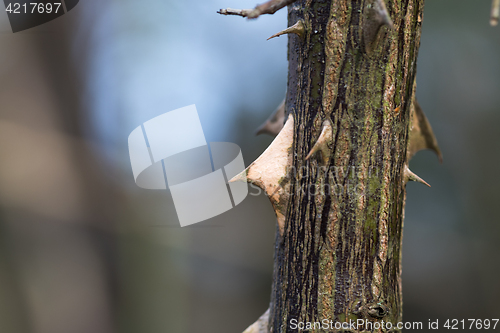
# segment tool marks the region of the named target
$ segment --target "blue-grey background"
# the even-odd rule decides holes
[[[275,220],[270,204],[264,196],[250,196],[236,208],[220,216],[190,227],[180,228],[169,192],[140,190],[134,183],[127,151],[127,135],[140,124],[156,116],[187,105],[196,104],[208,142],[234,142],[241,147],[247,166],[269,145],[271,137],[254,137],[254,131],[284,98],[287,76],[286,37],[265,40],[287,26],[285,10],[252,21],[215,14],[219,8],[252,8],[254,0],[180,1],[82,0],[70,13],[39,27],[13,34],[4,11],[0,12],[0,332],[94,333],[105,332],[241,332],[267,309],[270,294]],[[425,322],[439,319],[441,327],[446,319],[499,318],[500,230],[499,206],[500,122],[500,27],[489,27],[490,0],[427,0],[418,65],[417,96],[434,129],[445,159],[442,166],[430,151],[421,152],[412,160],[411,169],[431,184],[432,188],[412,183],[408,185],[403,253],[404,320]]]

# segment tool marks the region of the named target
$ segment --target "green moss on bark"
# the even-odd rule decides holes
[[[369,49],[363,33],[369,19],[368,12],[374,0],[303,0],[289,6],[289,27],[302,18],[306,27],[305,37],[289,36],[289,72],[286,113],[294,115],[294,154],[292,167],[296,170],[309,170],[290,180],[290,192],[283,236],[277,235],[273,289],[269,325],[269,332],[291,332],[290,320],[307,321],[363,319],[396,323],[402,320],[401,277],[400,261],[405,187],[403,173],[408,143],[409,125],[424,0],[386,0],[386,6],[394,25],[393,30],[383,25],[378,32],[376,41]],[[305,159],[321,132],[321,125],[326,118],[332,122],[334,140],[326,172],[317,170],[322,167],[320,156]]]

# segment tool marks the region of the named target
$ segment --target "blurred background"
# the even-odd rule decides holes
[[[266,310],[270,297],[275,219],[268,200],[251,189],[248,198],[233,210],[199,224],[180,228],[170,192],[143,190],[135,185],[128,156],[127,137],[134,128],[157,115],[191,104],[196,104],[208,142],[234,142],[240,146],[247,165],[260,155],[273,138],[253,135],[255,130],[284,98],[287,77],[286,36],[267,41],[268,37],[286,27],[286,10],[251,21],[215,14],[219,8],[253,8],[255,1],[85,0],[61,18],[13,35],[5,12],[0,12],[0,333],[72,333],[241,332]],[[418,64],[418,98],[433,127],[445,159],[441,166],[431,151],[420,152],[412,161],[411,168],[433,187],[409,183],[403,246],[404,321],[418,321],[500,317],[500,218],[498,214],[500,179],[497,175],[500,162],[500,28],[489,26],[491,0],[429,0],[426,4],[421,47]]]

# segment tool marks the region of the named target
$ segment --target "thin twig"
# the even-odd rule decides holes
[[[273,14],[277,11],[284,7],[293,3],[298,0],[271,0],[267,2],[257,6],[253,9],[233,9],[229,8],[225,9],[220,9],[217,13],[224,15],[235,15],[245,17],[252,19],[256,18],[263,14]]]
[[[244,10],[238,9],[234,9],[229,8],[225,9],[221,9],[218,11],[216,12],[222,15],[235,15],[245,17],[247,17],[249,13],[250,13],[255,10],[251,9],[242,9]]]

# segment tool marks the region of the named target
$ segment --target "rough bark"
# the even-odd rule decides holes
[[[395,323],[402,321],[401,264],[401,250],[405,188],[404,170],[406,161],[410,123],[410,110],[412,103],[424,0],[386,1],[387,9],[394,25],[393,29],[378,24],[373,12],[374,1],[300,1],[289,9],[289,26],[300,20],[304,21],[306,32],[303,39],[289,35],[289,74],[286,113],[295,117],[293,166],[291,170],[292,185],[286,213],[284,234],[276,239],[274,279],[269,326],[270,333],[291,331],[290,319],[295,319],[299,322],[319,322],[326,318],[335,322],[362,319]],[[328,119],[333,127],[332,142],[328,164],[323,164],[322,159],[306,159],[322,130],[321,124]]]
[[[288,27],[301,27],[290,29],[288,50],[289,70],[285,111],[287,124],[263,155],[240,176],[264,188],[272,203],[278,219],[273,286],[269,312],[245,332],[297,332],[291,321],[310,323],[328,321],[329,325],[361,319],[374,324],[374,331],[399,331],[381,322],[395,324],[402,321],[401,251],[406,181],[411,180],[424,182],[408,169],[408,160],[418,150],[428,148],[440,153],[429,125],[414,99],[417,55],[419,49],[424,0],[300,0],[288,6]],[[340,331],[371,331],[370,326],[345,326]],[[338,331],[332,328],[304,326],[304,330],[313,332]],[[415,145],[409,146],[410,137],[415,138]]]

